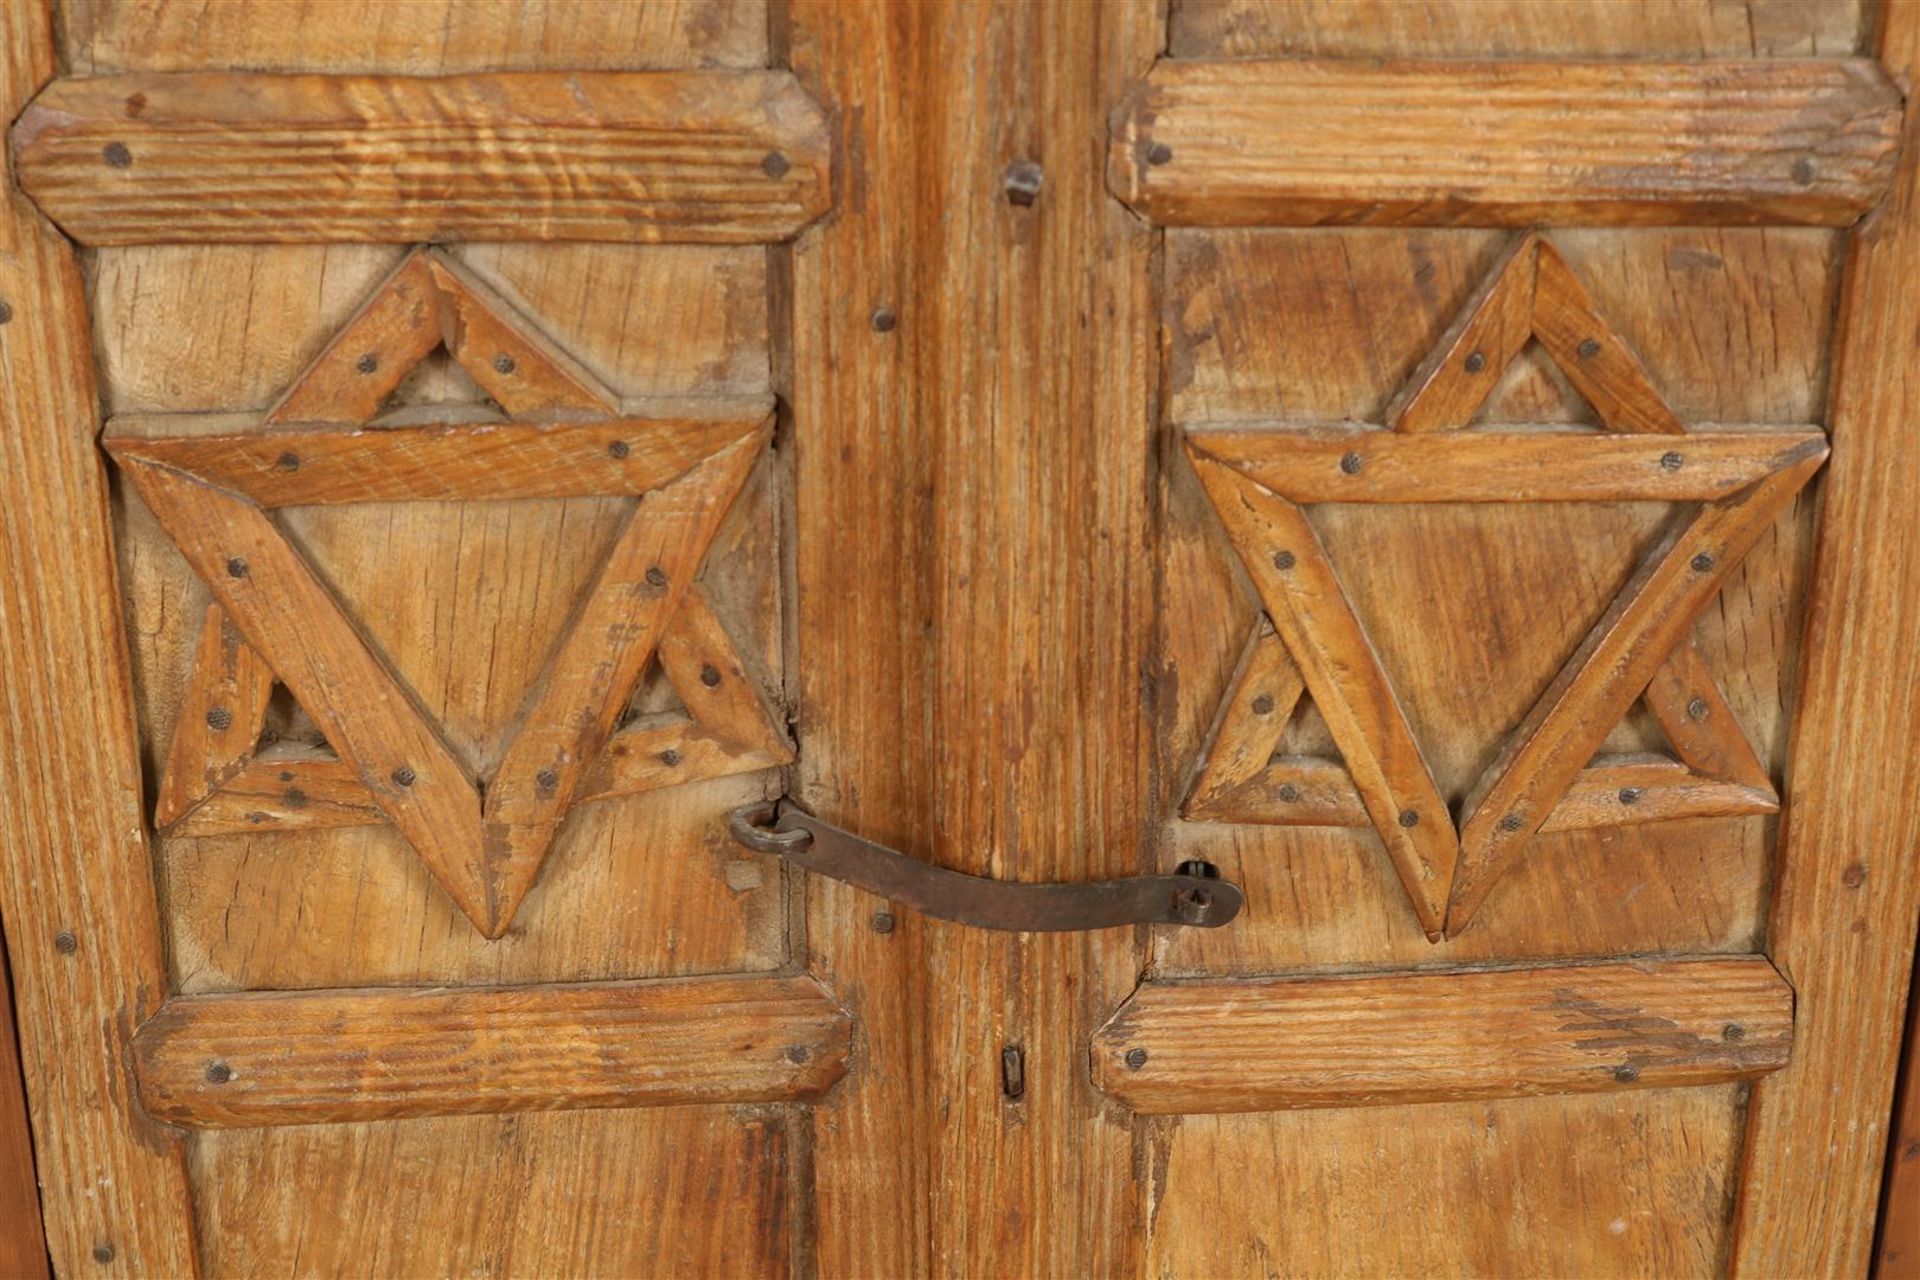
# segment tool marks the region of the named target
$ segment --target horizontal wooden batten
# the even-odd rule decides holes
[[[479,74],[438,77],[216,73],[140,74],[55,80],[34,101],[13,129],[14,168],[21,186],[68,235],[88,245],[191,242],[583,240],[617,242],[769,242],[790,238],[830,203],[830,139],[823,112],[784,70]]]
[[[149,1112],[171,1123],[198,1128],[246,1127],[539,1110],[816,1099],[846,1071],[852,1020],[818,983],[806,976],[729,977],[678,980],[460,989],[372,989],[179,997],[170,1001],[138,1030],[133,1041],[141,1096]]]
[[[267,428],[255,414],[123,416],[109,420],[105,444],[116,458],[171,467],[246,497],[262,506],[633,495],[657,488],[729,444],[772,424],[772,404],[764,397],[713,403],[677,402],[658,416],[633,416],[579,423],[442,423],[403,426]]]
[[[1817,429],[1730,431],[1697,430],[1678,435],[1552,430],[1494,430],[1414,434],[1349,427],[1222,429],[1196,423],[1184,425],[1192,448],[1233,467],[1275,494],[1299,503],[1388,503],[1714,500],[1733,494],[1806,455],[1826,450],[1826,437]]]
[[[1665,62],[1399,61],[1160,61],[1115,116],[1109,179],[1119,197],[1157,223],[1173,225],[1527,225],[1850,224],[1875,203],[1890,181],[1898,138],[1902,96],[1876,63],[1859,58]]]
[[[1384,974],[1143,985],[1094,1037],[1093,1062],[1097,1085],[1136,1111],[1161,1114],[1226,1112],[1389,1104],[1707,1084],[1758,1076],[1786,1065],[1792,1042],[1793,991],[1763,956],[1582,964],[1522,969]]]

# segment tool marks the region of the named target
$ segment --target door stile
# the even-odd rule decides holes
[[[1107,112],[1159,51],[1165,25],[1156,6],[804,5],[790,9],[793,66],[817,98],[837,104],[843,134],[836,212],[796,246],[793,333],[802,750],[798,799],[823,818],[959,870],[1021,881],[1103,879],[1136,873],[1148,815],[1147,732],[1140,685],[1150,657],[1156,359],[1151,230],[1108,196],[1101,173]],[[1121,1273],[1140,1265],[1131,1122],[1090,1085],[1088,1038],[1131,988],[1144,958],[1138,932],[1008,936],[876,911],[876,901],[816,878],[809,888],[812,953],[825,978],[854,1009],[864,1061],[816,1117],[822,1273]]]
[[[1911,93],[1920,58],[1920,7],[1888,2],[1879,13],[1878,56],[1891,76],[1909,89],[1898,169],[1885,203],[1857,231],[1843,286],[1829,416],[1832,450],[1825,483],[1803,655],[1801,702],[1790,755],[1768,954],[1796,991],[1796,1048],[1789,1066],[1754,1086],[1732,1255],[1733,1275],[1865,1274],[1869,1261],[1920,893],[1920,769],[1920,543],[1920,450],[1915,449],[1920,389],[1912,364],[1920,341],[1920,298],[1911,286],[1920,266],[1920,110]]]
[[[73,248],[8,181],[0,218],[0,355],[6,374],[0,389],[0,616],[0,871],[0,916],[6,921],[48,1240],[56,1272],[65,1275],[191,1275],[197,1271],[183,1147],[178,1137],[143,1114],[134,1098],[130,1065],[132,1031],[166,999],[167,977],[141,800],[141,773],[103,465],[94,440],[100,423],[83,284]],[[0,104],[10,122],[54,72],[52,22],[43,3],[0,5]]]

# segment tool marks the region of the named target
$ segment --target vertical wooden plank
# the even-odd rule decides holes
[[[8,316],[0,331],[0,560],[0,696],[0,916],[6,920],[49,1245],[61,1275],[188,1275],[195,1270],[184,1164],[177,1141],[137,1111],[126,1065],[126,1038],[166,995],[166,980],[140,796],[140,773],[103,469],[94,442],[98,413],[82,280],[70,248],[9,185],[0,196],[0,296]],[[10,120],[53,71],[52,32],[43,3],[0,4],[0,114]]]
[[[1920,457],[1913,424],[1920,413],[1920,296],[1911,285],[1920,268],[1920,103],[1909,97],[1900,166],[1886,204],[1862,225],[1845,276],[1831,414],[1832,446],[1810,604],[1800,711],[1791,754],[1769,953],[1796,990],[1796,1049],[1791,1066],[1754,1088],[1732,1269],[1735,1276],[1864,1275],[1869,1260],[1920,889],[1913,853],[1920,841],[1920,666]],[[1920,71],[1920,6],[1890,2],[1880,14],[1879,57],[1903,84]]]
[[[44,1280],[48,1275],[48,1257],[37,1190],[26,1100],[7,967],[0,955],[0,1274],[20,1280]]]
[[[952,3],[882,6],[794,3],[791,60],[813,93],[836,106],[844,132],[838,213],[796,248],[793,330],[803,800],[827,817],[951,867],[1021,880],[1105,878],[1135,871],[1149,788],[1140,689],[1149,654],[1154,437],[1153,234],[1107,197],[1100,166],[1107,111],[1157,52],[1163,23],[1153,4],[1012,6]],[[819,883],[810,888],[813,949],[866,1035],[861,1068],[818,1118],[820,1268],[824,1274],[1119,1274],[1139,1269],[1132,1143],[1126,1120],[1090,1090],[1086,1038],[1131,986],[1140,959],[1133,934],[1001,935],[901,917],[887,933],[872,928],[873,900]],[[1027,205],[1008,199],[1007,169],[1021,161],[1040,166],[1040,193]],[[1004,1049],[1021,1051],[1025,1089],[1008,1098],[1001,1071]]]
[[[1909,986],[1909,1006],[1901,1087],[1892,1120],[1882,1212],[1883,1217],[1875,1263],[1875,1280],[1920,1280],[1920,999],[1913,983]]]

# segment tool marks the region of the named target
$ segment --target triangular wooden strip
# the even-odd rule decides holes
[[[716,613],[704,587],[696,582],[689,586],[662,633],[658,647],[659,662],[696,726],[738,752],[755,752],[789,761],[793,754],[742,655]]]
[[[168,757],[157,792],[153,825],[167,829],[244,771],[261,736],[274,680],[272,671],[217,604],[210,604],[205,613],[189,680],[180,705]]]
[[[1606,427],[1614,431],[1684,434],[1684,428],[1653,384],[1634,352],[1599,313],[1587,291],[1554,246],[1543,240],[1539,246],[1535,271],[1533,332],[1571,384],[1591,403]]]
[[[1210,735],[1204,765],[1190,790],[1182,812],[1195,820],[1229,820],[1214,813],[1215,802],[1258,777],[1271,761],[1305,688],[1299,669],[1264,615],[1250,636]]]
[[[1385,417],[1394,430],[1412,433],[1467,428],[1533,334],[1535,260],[1540,240],[1536,234],[1518,236],[1391,404]]]
[[[741,747],[726,741],[684,715],[670,715],[651,718],[616,733],[582,784],[576,802],[584,803],[790,764],[794,753],[782,742],[776,747]]]
[[[354,768],[340,759],[292,759],[267,753],[252,759],[239,774],[225,783],[175,827],[170,834],[192,836],[381,825],[387,820]]]
[[[1190,448],[1190,457],[1265,605],[1330,730],[1426,932],[1438,937],[1458,844],[1450,812],[1438,790],[1400,706],[1318,540],[1300,508],[1262,488],[1232,468]]]
[[[598,759],[664,628],[702,562],[713,535],[758,458],[765,437],[757,435],[723,450],[671,483],[642,497],[541,681],[489,787],[486,811],[486,863],[494,914],[485,927],[490,937],[503,931],[533,883],[559,825],[591,765]]]
[[[1272,759],[1258,774],[1236,787],[1213,795],[1202,809],[1185,814],[1190,820],[1271,825],[1348,828],[1371,828],[1374,822],[1347,766],[1340,760],[1291,756]]]
[[[516,418],[565,410],[606,415],[616,411],[618,398],[484,283],[438,250],[427,255],[433,277],[441,292],[441,317],[445,344],[450,356],[497,402]]]
[[[1652,761],[1599,762],[1581,772],[1539,829],[1546,833],[1698,817],[1720,817],[1777,812],[1778,800],[1771,788],[1758,788],[1702,775],[1677,762],[1663,759]]]
[[[1691,635],[1659,666],[1643,698],[1680,760],[1701,775],[1773,794],[1772,779],[1738,724],[1727,701],[1708,670]]]
[[[272,662],[275,671],[465,914],[486,929],[494,917],[482,849],[479,801],[473,784],[400,685],[368,647],[328,590],[270,520],[247,501],[167,468],[121,457],[121,467],[190,564],[251,643]]]
[[[1799,460],[1734,497],[1702,505],[1653,550],[1509,740],[1463,806],[1460,861],[1448,914],[1448,930],[1462,929],[1491,888],[1543,824],[1614,725],[1642,691],[1741,558],[1824,461],[1826,447],[1811,444]]]
[[[266,416],[272,424],[300,422],[365,423],[378,414],[385,401],[419,362],[442,344],[440,294],[423,252],[415,252],[387,277]]]

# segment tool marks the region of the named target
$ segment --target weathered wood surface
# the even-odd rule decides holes
[[[174,998],[138,1029],[133,1041],[142,1101],[151,1113],[170,1122],[196,1128],[325,1123],[512,1111],[815,1099],[845,1073],[852,1020],[812,978],[797,976],[513,987],[323,991]]]
[[[1793,1045],[1792,991],[1763,957],[1570,965],[1546,968],[1444,972],[1408,972],[1197,983],[1146,983],[1093,1039],[1093,1070],[1098,1086],[1135,1111],[1171,1114],[1373,1105],[1708,1084],[1757,1076],[1784,1066]]]
[[[126,1037],[165,995],[167,976],[140,793],[141,772],[103,466],[92,441],[99,418],[84,283],[73,249],[11,188],[0,192],[0,363],[0,652],[0,916],[5,922],[48,1244],[59,1275],[193,1275],[197,1266],[182,1144],[138,1111],[125,1065]],[[0,117],[11,118],[54,70],[53,31],[46,8],[39,4],[0,4]]]
[[[1911,1280],[1920,1274],[1920,999],[1920,986],[1910,983],[1908,1017],[1900,1087],[1889,1132],[1886,1179],[1882,1199],[1882,1215],[1874,1261],[1876,1280]]]
[[[1849,224],[1874,204],[1891,176],[1899,128],[1900,94],[1875,63],[1860,59],[1662,62],[1394,61],[1376,63],[1293,59],[1284,62],[1163,60],[1116,115],[1110,157],[1111,182],[1119,196],[1157,223],[1176,225],[1556,225]]]
[[[1920,877],[1912,857],[1920,832],[1920,557],[1920,460],[1912,427],[1920,402],[1912,355],[1920,339],[1920,299],[1909,285],[1920,264],[1920,109],[1909,101],[1902,161],[1889,200],[1860,230],[1846,269],[1830,415],[1833,454],[1826,483],[1777,876],[1768,951],[1795,990],[1798,1051],[1789,1070],[1755,1089],[1744,1163],[1769,1174],[1743,1181],[1732,1265],[1734,1275],[1755,1278],[1789,1273],[1860,1274],[1868,1269],[1908,974],[1920,910]],[[1879,57],[1902,80],[1920,73],[1920,7],[1890,3],[1880,16]]]
[[[210,72],[129,75],[56,80],[28,109],[12,130],[14,167],[23,188],[68,235],[88,245],[196,242],[559,240],[740,243],[790,238],[829,203],[829,160],[823,112],[784,71],[509,73],[441,77],[277,75]]]
[[[0,1273],[24,1280],[46,1280],[49,1276],[47,1246],[35,1169],[29,1113],[16,1035],[9,977],[4,957],[0,957]]]

